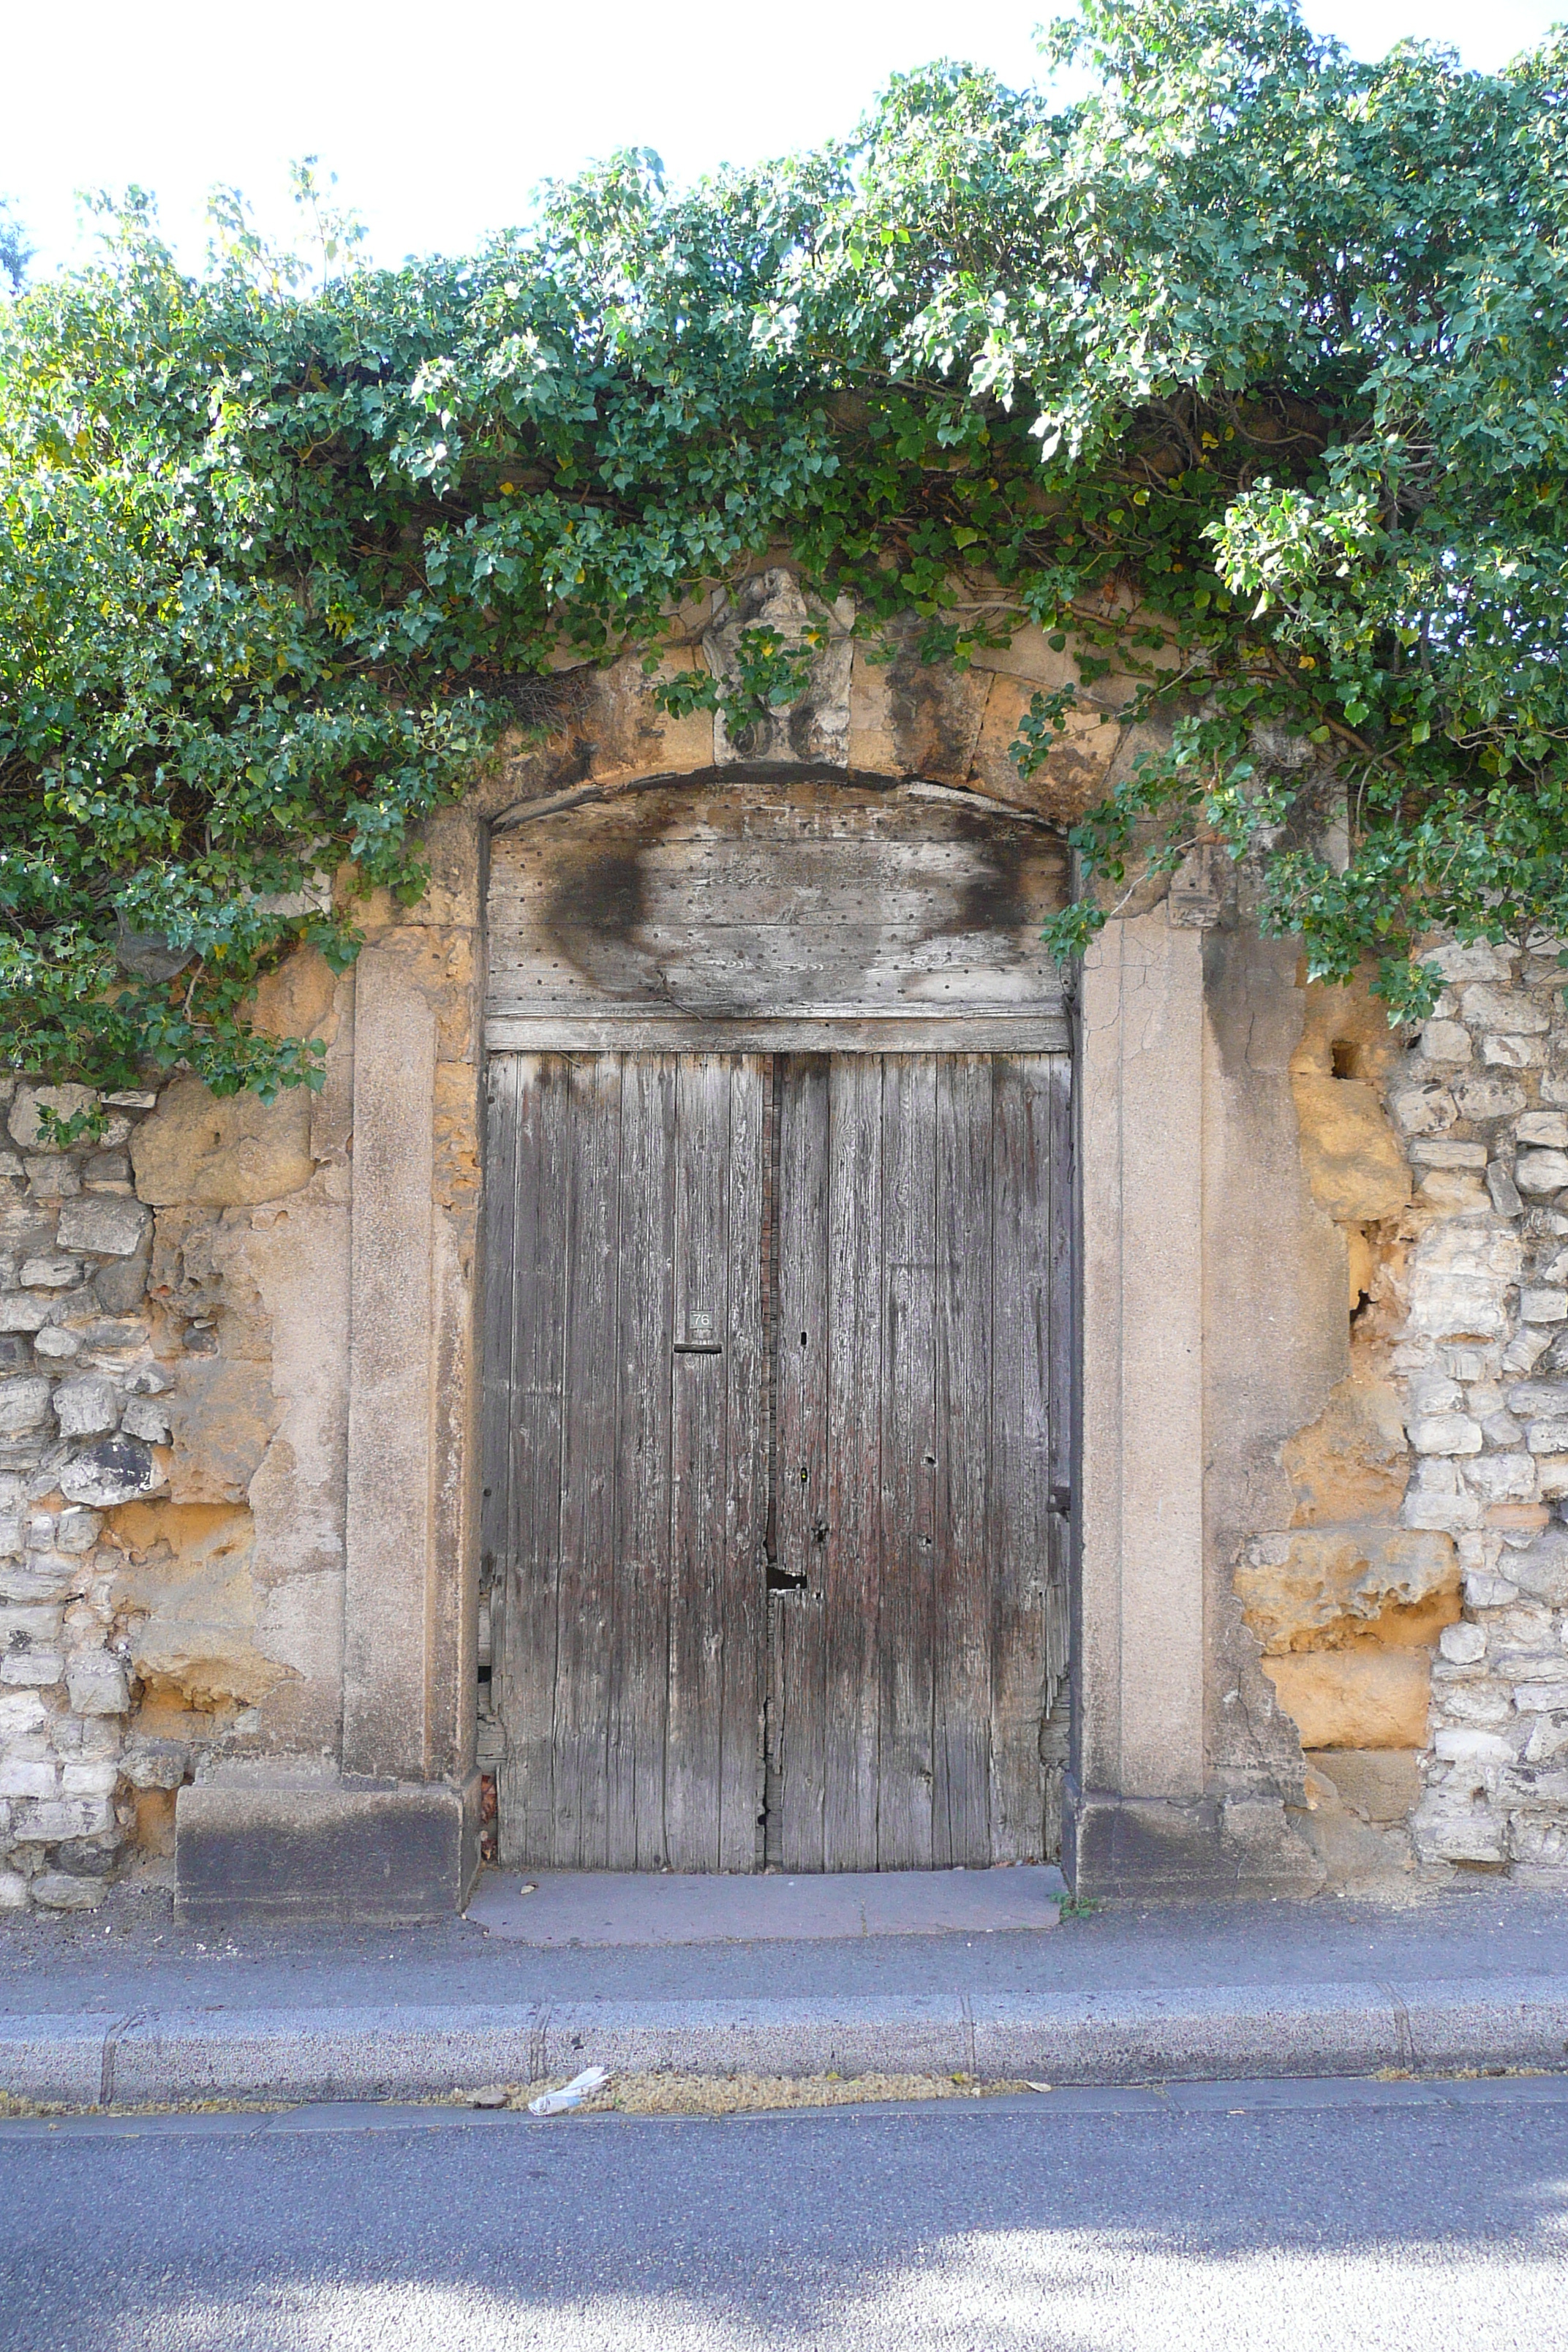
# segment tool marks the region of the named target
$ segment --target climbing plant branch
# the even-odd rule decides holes
[[[350,962],[360,891],[422,892],[419,827],[518,722],[548,723],[552,670],[635,653],[657,667],[667,707],[722,709],[735,731],[799,694],[813,648],[753,627],[726,679],[667,666],[683,601],[787,546],[825,605],[851,596],[865,641],[912,613],[920,654],[962,665],[1026,625],[1046,632],[1076,683],[1036,699],[1016,751],[1026,773],[1114,673],[1120,719],[1147,725],[1142,762],[1077,829],[1084,864],[1113,883],[1135,841],[1168,862],[1198,835],[1260,863],[1268,920],[1301,935],[1312,971],[1340,976],[1370,953],[1393,1013],[1431,1003],[1423,938],[1567,930],[1568,189],[1563,38],[1489,78],[1418,46],[1367,67],[1307,31],[1288,0],[1089,0],[1052,41],[1086,76],[1071,105],[952,67],[899,79],[852,142],[676,192],[635,152],[547,194],[535,224],[467,257],[377,270],[303,167],[304,254],[267,249],[234,196],[217,201],[209,266],[177,267],[143,198],[101,211],[102,257],[0,304],[0,1019],[12,1065],[114,1085],[184,1063],[221,1091],[319,1082],[309,1046],[257,1034],[247,1013],[258,977],[300,941]],[[1335,790],[1348,813],[1348,858],[1318,854],[1314,818]],[[1090,896],[1053,929],[1058,952],[1079,950],[1101,917]]]

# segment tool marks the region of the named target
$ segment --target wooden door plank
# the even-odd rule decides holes
[[[879,1699],[877,1866],[881,1869],[929,1868],[932,1858],[932,1744],[934,1605],[935,1413],[935,1265],[936,1065],[931,1057],[899,1055],[881,1060],[881,1338],[879,1527],[880,1586],[877,1652]]]
[[[776,1599],[776,1685],[771,1696],[773,1760],[779,1806],[779,1860],[787,1871],[825,1869],[823,1762],[826,1735],[825,1597],[828,1502],[829,1235],[828,1202],[829,1063],[824,1055],[784,1056],[779,1074],[778,1279],[776,1413],[775,1563],[784,1577],[800,1581]]]
[[[1049,1057],[1006,1056],[995,1062],[995,1214],[992,1281],[993,1352],[991,1476],[993,1844],[997,1861],[1034,1861],[1044,1853],[1044,1781],[1039,1739],[1045,1705],[1047,1591],[1049,1561]]]
[[[1047,1616],[1047,1714],[1060,1717],[1067,1711],[1069,1666],[1068,1549],[1071,1467],[1071,1400],[1073,1349],[1073,1290],[1070,1267],[1072,1154],[1070,1103],[1071,1065],[1068,1055],[1051,1056],[1048,1077],[1049,1265],[1048,1269],[1050,1482],[1054,1500],[1049,1518],[1050,1585]]]
[[[733,1873],[756,1868],[763,1790],[762,1710],[765,1643],[765,1542],[768,1493],[763,1264],[765,1086],[772,1076],[763,1056],[736,1056],[729,1066],[728,1230],[724,1340],[726,1484],[721,1559],[718,1565],[721,1636],[718,1868]]]
[[[664,1786],[669,1646],[670,1414],[672,1372],[676,1067],[673,1056],[629,1058],[623,1071],[619,1231],[618,1398],[615,1437],[616,1496],[608,1727],[607,1868],[656,1870],[665,1864]]]
[[[871,1057],[835,1056],[829,1069],[829,1486],[825,1597],[824,1859],[828,1871],[873,1870],[877,1865],[878,1697],[877,1660],[879,1601],[881,1310],[881,1075]]]
[[[557,1663],[565,1304],[569,1274],[570,1108],[568,1067],[560,1057],[519,1056],[515,1066],[516,1188],[511,1265],[493,1268],[491,1278],[504,1293],[514,1334],[510,1413],[510,1569],[498,1663],[508,1745],[499,1796],[500,1854],[510,1865],[545,1866],[554,1863],[554,1699]]]
[[[674,1349],[672,1366],[670,1659],[666,1773],[666,1832],[671,1868],[710,1872],[720,1867],[726,1450],[725,1446],[726,1368],[723,1349],[727,1316],[730,1076],[728,1062],[720,1056],[683,1055],[678,1059]]]
[[[512,1292],[517,1208],[520,1064],[517,1056],[493,1056],[487,1071],[483,1247],[480,1273],[483,1329],[482,1343],[480,1590],[491,1593],[494,1616],[499,1625],[513,1564],[511,1482],[514,1315]]]
[[[569,1080],[573,1123],[555,1724],[555,1850],[558,1867],[605,1868],[608,1849],[607,1744],[610,1681],[609,1623],[615,1556],[616,1343],[622,1056],[602,1055],[574,1059]]]
[[[993,1074],[988,1055],[941,1060],[937,1073],[936,1198],[937,1455],[932,1861],[936,1867],[983,1866],[990,1863],[990,1617],[987,1493],[990,1444]]]

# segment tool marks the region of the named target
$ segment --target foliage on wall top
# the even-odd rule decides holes
[[[1090,96],[1066,107],[947,66],[897,81],[854,143],[668,194],[650,156],[629,153],[546,195],[534,225],[468,258],[372,269],[301,172],[321,247],[313,266],[263,249],[236,199],[217,203],[210,268],[178,269],[142,199],[105,214],[102,261],[37,287],[0,314],[0,1013],[14,1065],[113,1084],[185,1061],[220,1090],[312,1081],[310,1047],[251,1034],[244,1009],[257,975],[298,939],[352,960],[354,904],[340,876],[418,896],[417,823],[462,782],[563,643],[588,662],[637,647],[654,662],[679,597],[787,541],[814,583],[858,598],[863,635],[913,608],[926,656],[961,662],[1029,619],[1072,650],[1082,680],[1130,667],[1141,682],[1129,717],[1164,716],[1169,740],[1078,831],[1086,856],[1114,882],[1135,828],[1172,860],[1196,836],[1259,851],[1274,923],[1303,932],[1314,971],[1337,976],[1371,951],[1394,1012],[1430,1002],[1420,937],[1566,929],[1568,276],[1563,38],[1494,78],[1408,46],[1373,68],[1311,37],[1282,0],[1089,0],[1054,47],[1091,69]],[[731,695],[784,704],[799,686],[788,648],[757,642]],[[1016,754],[1026,772],[1065,722],[1072,689],[1037,698]],[[1051,945],[1069,954],[1100,919],[1088,901],[1059,920]],[[1326,799],[1344,795],[1338,856],[1321,855]],[[661,692],[717,702],[720,682],[684,673]]]

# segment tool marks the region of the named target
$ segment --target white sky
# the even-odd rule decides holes
[[[683,0],[672,7],[653,0],[449,0],[446,10],[378,0],[76,0],[64,14],[36,6],[9,15],[3,48],[10,91],[0,132],[0,192],[15,198],[45,267],[70,256],[77,239],[75,191],[138,183],[158,194],[165,227],[193,260],[202,250],[205,193],[216,181],[241,186],[271,233],[287,227],[287,162],[313,152],[372,227],[371,252],[385,261],[422,249],[460,250],[524,215],[529,189],[625,143],[656,147],[674,177],[688,179],[721,162],[764,157],[848,130],[888,73],[944,55],[966,55],[1019,83],[1035,78],[1034,24],[1054,12],[1048,0],[986,0],[984,7],[942,0]],[[1479,68],[1498,65],[1568,12],[1565,0],[1306,0],[1308,20],[1370,58],[1406,34],[1447,41]]]

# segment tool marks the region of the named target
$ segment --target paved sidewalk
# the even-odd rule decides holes
[[[768,1919],[740,1940],[711,1933],[713,1916],[659,1914],[669,1895],[633,1889],[646,1942],[611,1882],[541,1883],[534,1895],[493,1874],[467,1918],[405,1932],[323,1930],[196,1938],[174,1924],[165,1897],[121,1895],[93,1916],[16,1921],[0,1930],[0,2090],[79,2105],[254,2097],[293,2100],[437,2096],[458,2087],[558,2075],[587,2063],[713,2072],[963,2072],[1079,2083],[1510,2067],[1568,2069],[1568,1899],[1483,1887],[1430,1896],[1397,1909],[1339,1901],[1104,1910],[1048,1927],[1049,1889],[999,1887],[1037,1874],[983,1873],[972,1890],[925,1889],[974,1906],[972,1925],[924,1933],[875,1932],[862,1916],[847,1934],[771,1933]],[[1040,1927],[979,1924],[1019,1903],[1035,1906]],[[888,1925],[898,1929],[899,1892],[882,1890]],[[560,1940],[574,1921],[605,1939]],[[818,1906],[845,1899],[807,1889]]]

